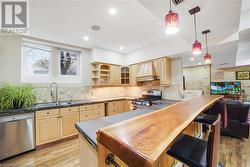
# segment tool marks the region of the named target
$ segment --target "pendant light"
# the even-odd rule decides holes
[[[178,32],[179,32],[179,17],[178,13],[174,13],[172,10],[171,1],[173,0],[169,0],[170,5],[170,9],[169,12],[165,17],[165,21],[166,31],[165,29],[166,34],[174,34]]]
[[[204,57],[204,63],[207,64],[211,64],[212,58],[212,57],[208,52],[207,36],[208,33],[210,33],[210,30],[208,29],[209,30],[202,31],[202,35],[203,33],[205,35],[206,47],[206,53]]]
[[[192,51],[194,55],[198,55],[201,54],[202,45],[201,44],[197,39],[197,33],[196,18],[196,12],[197,14],[200,10],[200,7],[198,6],[194,8],[190,10],[189,9],[189,13],[192,15],[194,15],[194,21],[195,37],[195,41],[192,46]]]

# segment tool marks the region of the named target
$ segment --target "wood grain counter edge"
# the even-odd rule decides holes
[[[205,110],[218,101],[224,97],[222,96],[217,96],[206,95],[189,100],[177,103],[162,109],[134,118],[100,129],[97,133],[97,138],[98,144],[107,149],[113,153],[129,166],[156,166],[157,160],[166,150],[178,135],[195,119],[195,117]],[[165,136],[159,136],[159,139],[163,140],[154,143],[156,144],[152,146],[152,150],[148,150],[147,149],[149,143],[150,139],[149,137],[145,135],[140,138],[143,142],[144,141],[148,140],[148,143],[144,146],[146,150],[137,149],[142,146],[137,146],[138,142],[137,140],[133,143],[133,129],[128,127],[132,124],[136,125],[137,122],[142,122],[145,117],[145,119],[142,125],[138,123],[138,126],[142,127],[140,131],[147,131],[148,128],[151,132],[150,126],[147,127],[147,121],[150,117],[151,120],[157,115],[161,114],[166,116],[171,115],[167,112],[172,112],[177,109],[180,109],[179,113],[184,107],[187,111],[189,106],[190,109],[195,108],[195,111],[187,113],[187,117],[181,121],[180,125],[172,129],[163,129],[166,131],[158,133],[165,133],[169,135]],[[125,136],[123,137],[118,131],[124,131]],[[126,140],[131,136],[132,140],[128,142]],[[192,106],[195,102],[197,107]],[[157,122],[157,119],[152,121]],[[134,131],[139,131],[136,128]],[[126,132],[131,131],[131,134]]]

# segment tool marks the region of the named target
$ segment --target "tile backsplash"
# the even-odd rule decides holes
[[[60,101],[73,100],[97,100],[101,99],[112,98],[128,96],[132,96],[132,97],[136,96],[140,96],[143,90],[139,87],[111,87],[93,88],[90,86],[58,86],[59,96]],[[48,85],[35,85],[38,96],[38,103],[50,102],[55,101],[55,97],[51,97],[50,86]]]
[[[59,100],[61,101],[74,100],[95,100],[111,98],[123,97],[127,96],[132,97],[136,97],[141,96],[143,91],[145,90],[152,89],[158,89],[162,90],[163,94],[163,98],[168,99],[180,99],[180,95],[179,86],[175,86],[167,87],[145,85],[142,87],[136,87],[138,86],[130,87],[109,87],[93,88],[90,86],[63,86],[59,85],[58,87],[59,95]],[[48,85],[35,85],[38,96],[38,103],[51,102],[55,101],[55,96],[51,97],[50,86]]]

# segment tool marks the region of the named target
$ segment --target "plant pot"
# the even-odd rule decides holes
[[[17,100],[13,100],[13,109],[19,109],[23,107],[23,103],[22,101],[20,106],[19,107],[19,102]]]

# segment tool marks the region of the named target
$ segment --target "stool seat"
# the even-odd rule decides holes
[[[181,134],[181,135],[175,142],[167,152],[168,154],[191,167],[208,167],[207,152],[207,142],[203,140],[187,135],[183,134]]]
[[[214,115],[207,114],[203,114],[198,116],[193,120],[196,122],[206,124],[211,124],[212,125],[216,120],[218,116]]]

